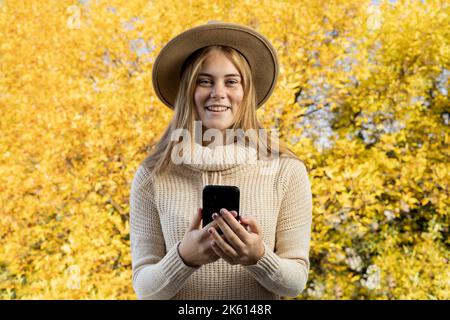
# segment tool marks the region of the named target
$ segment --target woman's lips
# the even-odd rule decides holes
[[[222,113],[227,111],[230,110],[230,107],[226,107],[226,109],[222,109],[224,108],[218,110],[208,109],[208,107],[205,108],[207,112],[216,113]]]
[[[207,112],[218,113],[222,113],[228,111],[229,109],[224,110],[220,111],[209,110],[207,109],[206,108]]]

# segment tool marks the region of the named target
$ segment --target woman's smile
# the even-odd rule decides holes
[[[212,114],[213,115],[218,114],[222,114],[229,110],[231,110],[231,108],[227,106],[217,105],[211,105],[213,106],[208,106],[204,108],[206,109],[208,114]]]

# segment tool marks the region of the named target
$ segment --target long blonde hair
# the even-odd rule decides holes
[[[256,94],[249,65],[244,57],[236,50],[230,47],[224,46],[210,46],[200,49],[193,53],[185,62],[182,68],[182,72],[180,86],[174,104],[174,115],[168,126],[154,148],[142,164],[146,167],[152,170],[153,174],[159,174],[170,171],[174,165],[171,160],[172,149],[179,142],[171,140],[172,132],[180,128],[188,131],[195,142],[195,131],[194,125],[196,112],[195,108],[194,93],[196,86],[198,74],[204,62],[212,50],[219,50],[233,63],[240,73],[242,77],[242,84],[244,93],[242,101],[237,113],[231,129],[235,130],[240,129],[245,132],[250,129],[261,132],[260,129],[264,129],[256,117]],[[260,139],[260,135],[254,135],[247,137],[254,146],[266,148],[265,153],[270,154],[275,150],[282,156],[292,157],[300,160],[294,152],[290,149],[281,141],[276,142],[272,139],[270,134],[265,134],[264,139]]]

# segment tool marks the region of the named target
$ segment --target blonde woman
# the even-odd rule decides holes
[[[132,183],[130,197],[130,233],[133,279],[133,287],[139,299],[275,299],[298,296],[306,286],[309,268],[309,248],[312,213],[312,195],[306,168],[293,152],[266,132],[257,120],[256,111],[270,96],[275,86],[278,73],[277,55],[272,45],[263,35],[248,27],[237,24],[214,21],[185,31],[169,41],[159,54],[153,66],[153,86],[157,95],[166,106],[174,110],[173,118],[151,153],[137,169]],[[206,226],[202,224],[202,189],[209,184],[237,186],[240,190],[240,221],[234,218],[237,213],[222,209],[214,215],[214,220]]]

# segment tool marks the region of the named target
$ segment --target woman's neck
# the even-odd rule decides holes
[[[226,130],[220,130],[221,135],[215,135],[212,137],[208,136],[206,140],[204,137],[205,137],[205,131],[209,130],[208,129],[203,127],[202,130],[202,139],[201,143],[203,147],[209,147],[211,148],[217,146],[221,146],[233,144],[236,140],[236,139],[232,137],[227,139],[226,134]],[[219,131],[218,128],[217,131]],[[215,140],[217,139],[218,141]]]

